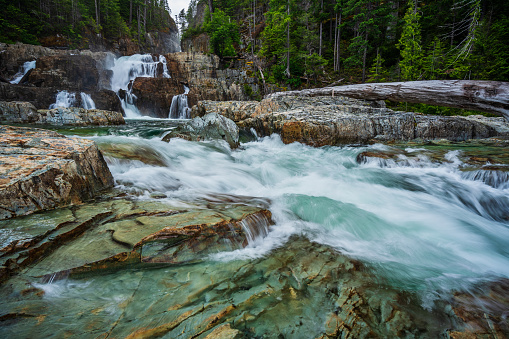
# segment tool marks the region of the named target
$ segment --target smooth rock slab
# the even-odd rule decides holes
[[[93,141],[76,138],[68,138],[55,132],[37,129],[6,126],[0,126],[0,219],[5,219],[71,204],[81,203],[94,197],[99,192],[113,185],[113,178],[101,154]]]

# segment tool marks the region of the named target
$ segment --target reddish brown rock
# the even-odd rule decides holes
[[[5,219],[32,213],[36,211],[50,209],[71,204],[76,204],[92,198],[100,191],[113,185],[113,178],[102,156],[94,142],[90,140],[75,138],[68,138],[55,132],[28,128],[0,126],[0,152],[1,156],[0,169],[0,219]]]

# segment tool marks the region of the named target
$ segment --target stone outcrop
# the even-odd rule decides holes
[[[14,85],[6,83],[0,83],[0,100],[5,101],[20,101],[29,102],[34,105],[37,109],[46,109],[50,107],[50,105],[55,103],[57,95],[59,91],[57,88],[49,87],[39,87]],[[85,93],[90,94],[96,105],[97,109],[122,112],[122,107],[119,99],[113,91],[104,89]],[[75,91],[76,106],[81,106],[81,100],[80,91]]]
[[[67,205],[80,203],[92,198],[100,191],[113,185],[113,178],[102,156],[94,142],[90,140],[75,138],[69,138],[54,132],[44,130],[16,127],[0,126],[0,150],[1,154],[0,173],[0,219],[4,219]]]
[[[218,113],[234,120],[241,129],[255,129],[259,135],[264,136],[274,133],[280,134],[284,143],[299,142],[314,146],[335,145],[343,143],[367,142],[371,140],[385,141],[396,140],[431,139],[445,139],[458,141],[479,138],[486,138],[499,135],[506,135],[502,126],[506,126],[503,120],[496,120],[499,126],[495,128],[494,118],[490,118],[489,123],[484,123],[482,119],[468,119],[457,116],[453,117],[431,116],[407,112],[396,112],[386,108],[383,101],[368,101],[343,97],[299,97],[284,96],[265,99],[260,102],[216,102],[204,101],[192,108],[191,116],[200,116],[207,113]]]
[[[73,91],[96,91],[99,81],[99,73],[96,66],[96,62],[92,57],[84,55],[61,55],[59,56],[43,56],[37,59],[36,64],[36,68],[30,72],[27,82],[37,87],[51,87]]]
[[[213,140],[224,140],[233,148],[238,147],[239,133],[238,127],[232,120],[216,113],[210,113],[202,117],[197,117],[188,122],[180,125],[165,136],[164,136],[163,141],[169,142],[171,138],[177,137],[192,141]]]
[[[6,102],[0,101],[0,123],[38,124],[59,125],[117,125],[125,123],[123,116],[120,112],[100,110],[96,109],[87,110],[82,108],[65,108],[61,107],[49,110],[37,110],[35,106],[28,102]]]
[[[163,118],[168,118],[173,97],[180,94],[184,93],[184,86],[174,78],[144,78],[136,78],[132,86],[132,92],[136,97],[136,105],[142,115]]]
[[[0,43],[0,75],[9,78],[18,72],[19,68],[27,61],[32,61],[44,56],[55,56],[59,55],[70,54],[72,51],[50,49],[42,46],[24,44],[20,43],[14,44],[6,44]]]
[[[234,68],[221,69],[220,61],[219,57],[212,55],[207,55],[200,53],[186,53],[182,52],[165,55],[168,62],[168,66],[171,76],[188,85],[190,89],[188,96],[189,107],[194,105],[201,100],[247,100],[255,93],[259,93],[260,89],[257,78],[253,75],[256,71],[253,65],[248,63],[244,60],[239,61]],[[247,94],[245,88],[250,88]]]

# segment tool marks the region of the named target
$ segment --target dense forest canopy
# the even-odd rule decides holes
[[[108,40],[114,40],[124,36],[138,40],[143,39],[145,33],[156,30],[163,31],[168,29],[172,23],[167,2],[166,0],[0,0],[2,11],[0,15],[0,41],[9,43],[18,42],[33,44],[38,44],[47,37],[64,37],[71,46],[86,48],[86,39],[92,35],[99,36]]]
[[[177,22],[184,34],[184,39],[190,39],[202,33],[209,34],[211,52],[222,55],[243,55],[262,65],[268,81],[298,87],[309,81],[326,83],[341,78],[348,82],[372,82],[404,80],[459,79],[509,80],[509,18],[506,0],[434,0],[428,1],[404,0],[192,0],[187,12],[178,13]],[[230,45],[219,47],[214,44],[216,34],[225,28],[216,24],[219,20],[230,27],[226,31],[231,32],[235,24],[240,37],[240,44],[233,34],[223,39]]]

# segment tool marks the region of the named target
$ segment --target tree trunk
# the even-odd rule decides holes
[[[286,71],[287,78],[290,78],[291,74],[290,73],[290,35],[289,22],[290,22],[288,19],[287,26],[287,65],[285,73]],[[287,15],[290,16],[290,0],[288,0]]]
[[[213,6],[212,0],[208,0],[209,8],[210,16],[210,18],[212,21],[213,11],[214,13]]]
[[[366,43],[364,47],[363,54],[363,61],[362,78],[362,82],[364,83],[366,79],[366,65],[367,49],[367,45],[368,33],[366,29],[365,35],[365,39]]]
[[[473,110],[492,113],[503,117],[509,122],[509,83],[505,82],[491,81],[447,80],[435,80],[431,81],[419,81],[384,83],[375,83],[321,88],[298,91],[276,92],[267,97],[290,96],[320,96],[341,95],[358,99],[375,100],[389,100],[395,102],[402,102],[417,103]]]
[[[96,24],[99,25],[100,25],[100,0],[95,0],[95,4],[96,18]]]
[[[322,40],[323,26],[322,17],[321,17],[323,10],[323,0],[321,2],[320,20],[319,35],[319,55],[322,56]]]
[[[133,4],[133,0],[130,0],[130,9],[129,22],[129,26],[131,29],[132,21],[132,16]]]

